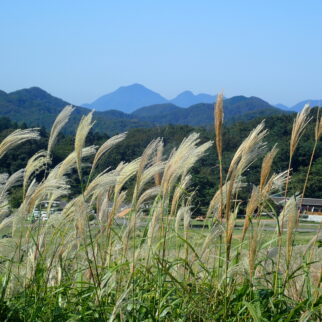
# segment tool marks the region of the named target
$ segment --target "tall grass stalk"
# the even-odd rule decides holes
[[[0,282],[0,320],[30,321],[39,320],[182,321],[261,320],[285,319],[290,321],[308,318],[314,321],[320,318],[319,304],[321,276],[318,260],[321,254],[316,237],[303,248],[295,246],[297,208],[295,198],[288,200],[281,213],[276,213],[277,238],[282,237],[283,225],[287,222],[287,235],[278,240],[277,251],[273,246],[276,241],[276,236],[267,232],[261,218],[261,213],[271,211],[269,201],[272,193],[288,185],[290,170],[277,174],[271,173],[272,163],[277,153],[275,145],[263,158],[258,187],[254,185],[245,207],[238,198],[243,187],[243,175],[264,152],[266,147],[264,140],[267,133],[262,122],[248,135],[232,158],[227,174],[223,177],[223,152],[222,141],[223,97],[219,94],[215,109],[215,138],[219,163],[219,187],[210,202],[206,216],[210,229],[193,228],[194,192],[189,185],[192,178],[190,171],[197,161],[206,154],[213,142],[200,143],[198,134],[192,134],[167,156],[161,138],[151,142],[140,157],[128,163],[121,163],[114,169],[106,169],[98,173],[98,165],[111,149],[125,138],[125,133],[109,139],[101,147],[85,146],[86,136],[93,125],[91,113],[82,119],[77,130],[74,151],[55,167],[50,169],[51,153],[60,131],[69,118],[72,108],[67,108],[54,124],[47,151],[42,151],[31,158],[26,168],[9,177],[5,175],[0,176],[0,200],[5,209],[10,188],[21,183],[24,188],[24,198],[19,208],[8,217],[0,217],[0,233],[11,229],[11,236],[0,239]],[[50,204],[63,198],[69,200],[60,213],[53,213],[46,221],[30,219],[31,214],[47,199]],[[28,139],[39,138],[36,130],[14,133],[0,144],[3,153]],[[308,119],[305,113],[295,121],[300,123],[293,127],[291,158]],[[72,171],[77,172],[82,185],[80,195],[70,196],[69,177]],[[237,215],[245,215],[242,231],[236,230]],[[83,167],[89,160],[93,160],[86,182]],[[48,165],[43,177],[38,181],[37,171],[44,168],[44,164]]]

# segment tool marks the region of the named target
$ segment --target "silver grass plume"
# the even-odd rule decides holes
[[[25,199],[19,209],[20,215],[25,215],[31,212],[35,208],[38,203],[42,201],[50,195],[55,194],[57,198],[68,194],[69,190],[69,186],[66,184],[65,180],[53,179],[47,179],[41,183],[37,186],[35,188],[30,194],[26,193]],[[30,185],[33,186],[34,182]]]
[[[152,177],[157,173],[154,173],[153,168],[154,166],[156,169],[158,163],[156,163],[148,168],[149,172],[145,171],[145,169],[152,163],[151,159],[153,155],[156,151],[160,142],[160,139],[156,139],[149,143],[142,154],[140,159],[140,163],[138,167],[136,178],[136,182],[133,195],[133,202],[137,202],[136,201],[145,183],[149,180],[152,175]],[[145,180],[143,177],[144,173],[145,172]],[[142,184],[142,178],[144,182]]]
[[[228,187],[230,187],[231,185],[230,181],[227,181],[222,187],[220,191],[220,189],[217,191],[210,202],[207,212],[206,216],[207,218],[212,216],[212,215],[216,216],[219,212],[221,196],[221,191],[222,190],[222,195],[223,195],[222,200],[222,207],[224,207],[226,203],[226,199]],[[232,184],[232,193],[234,193],[246,185],[242,182],[240,177],[235,180],[233,186]]]
[[[93,195],[96,196],[100,193],[101,193],[105,194],[109,189],[111,187],[115,185],[118,177],[119,173],[118,171],[109,171],[111,172],[104,173],[99,175],[92,180],[87,187],[84,193],[84,195],[86,199]]]
[[[175,213],[177,209],[178,205],[179,202],[181,197],[186,190],[191,180],[191,175],[185,175],[185,176],[181,178],[181,182],[179,183],[178,184],[174,191],[174,193],[172,199],[170,214],[170,217],[172,217]]]
[[[24,175],[24,169],[21,169],[16,172],[12,174],[9,178],[6,175],[5,177],[5,181],[0,183],[0,202],[1,202],[6,198],[6,194],[12,187],[21,183]]]
[[[287,252],[286,250],[287,256],[287,263],[289,263],[292,255],[293,244],[294,234],[293,235],[294,229],[295,229],[297,224],[298,212],[296,200],[293,196],[290,200],[289,209],[288,207],[289,212],[287,215],[287,233],[286,244]]]
[[[158,163],[162,161],[164,146],[163,141],[161,140],[158,145],[157,150],[154,161],[156,163]],[[161,185],[161,180],[162,178],[161,173],[157,173],[154,178],[156,187]]]
[[[75,139],[75,143],[76,161],[78,173],[80,178],[82,178],[81,164],[83,151],[84,146],[86,138],[90,130],[94,124],[92,121],[93,111],[88,114],[82,118],[77,129]]]
[[[306,104],[302,110],[302,111],[298,113],[293,123],[293,125],[290,143],[290,156],[291,160],[294,153],[300,139],[303,134],[305,128],[308,123],[310,122],[311,118],[309,118],[310,108],[309,104]]]
[[[235,171],[235,175],[241,175],[256,159],[264,150],[265,146],[265,143],[263,143],[263,139],[267,134],[267,130],[263,130],[265,125],[263,120],[256,128],[252,130],[246,139],[245,139],[237,150],[231,162],[228,172],[227,177],[231,177]]]
[[[47,151],[49,157],[50,155],[53,147],[56,142],[59,133],[64,126],[68,121],[71,114],[74,110],[74,107],[71,105],[67,105],[59,114],[56,119],[51,129],[51,130],[48,142],[48,146]]]
[[[55,170],[56,172],[51,171],[52,175],[58,177],[56,178],[61,178],[67,174],[71,172],[71,170],[77,167],[77,151],[73,151],[57,166],[56,166]],[[96,147],[94,146],[90,146],[82,149],[81,153],[81,157],[83,158],[94,155],[96,152]]]
[[[262,189],[267,181],[267,179],[271,170],[272,164],[275,157],[278,151],[275,144],[271,150],[271,151],[268,152],[264,158],[262,163],[260,179],[260,189]]]
[[[45,169],[47,164],[50,163],[50,159],[46,151],[40,151],[36,153],[28,160],[24,175],[23,186],[23,194],[24,196],[27,188],[27,185],[32,175],[35,175],[41,171]]]
[[[141,208],[139,207],[143,205],[144,201],[145,202],[153,197],[157,196],[160,192],[161,191],[160,186],[155,186],[145,191],[141,194],[139,199],[138,200],[137,204],[137,208]]]
[[[117,144],[125,139],[127,132],[120,134],[114,136],[109,139],[103,144],[101,146],[98,150],[94,158],[92,165],[91,173],[92,173],[103,156]]]
[[[28,140],[36,139],[36,140],[40,138],[39,134],[38,129],[27,129],[23,130],[19,129],[13,132],[6,137],[0,144],[0,158],[2,158],[7,151],[15,147],[15,146]]]
[[[254,186],[252,191],[251,196],[248,201],[246,208],[246,211],[244,223],[241,240],[243,241],[246,235],[246,233],[248,229],[253,215],[256,209],[260,206],[262,199],[260,191],[258,187]]]
[[[206,150],[211,146],[212,142],[207,142],[198,147],[196,146],[199,142],[199,134],[193,133],[184,139],[176,151],[174,149],[170,156],[165,168],[164,173],[161,184],[163,194],[169,193],[178,177],[187,173],[195,163],[199,159],[203,156]]]
[[[137,171],[140,164],[141,158],[137,158],[129,163],[124,165],[121,170],[117,178],[115,186],[115,190],[114,194],[116,199],[118,195],[126,181],[127,181],[133,176],[134,176]]]

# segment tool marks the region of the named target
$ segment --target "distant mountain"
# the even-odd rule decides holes
[[[291,108],[283,104],[279,103],[280,104],[275,104],[275,107],[280,108],[278,109],[289,111],[290,109]]]
[[[59,112],[69,103],[61,99],[55,97],[38,87],[31,87],[33,88],[19,90],[11,93],[0,91],[0,116],[5,116],[14,121],[27,123],[30,126],[42,126],[46,128],[50,128]],[[96,122],[95,127],[95,131],[105,132],[112,134],[127,130],[127,129],[135,127],[145,127],[150,125],[136,119],[132,116],[119,111],[111,110],[103,112],[95,112],[93,117]],[[69,126],[64,129],[65,132],[70,133],[74,132],[82,116],[90,112],[89,109],[77,106],[70,119]]]
[[[159,125],[174,124],[180,124],[196,126],[208,126],[213,124],[213,103],[201,103],[193,105],[187,108],[182,108],[170,103],[156,104],[143,107],[130,114],[115,110],[111,110],[94,113],[93,117],[96,123],[95,124],[94,131],[105,132],[111,135],[117,133],[125,131],[131,128],[148,127]],[[42,126],[48,129],[51,127],[58,113],[69,103],[59,98],[55,97],[38,87],[31,87],[33,88],[19,90],[11,93],[0,91],[0,116],[5,116],[14,121],[27,123],[28,126]],[[256,97],[235,96],[224,101],[225,124],[243,120],[249,120],[258,117],[264,117],[275,114],[284,113],[280,109],[273,107],[266,102]],[[69,124],[63,131],[73,134],[82,116],[90,112],[90,109],[83,107],[76,107],[71,117]]]
[[[159,94],[148,89],[140,84],[132,84],[134,85],[120,87],[120,88],[113,92],[102,96],[93,102],[89,104],[83,104],[82,106],[89,108],[93,108],[98,111],[105,111],[111,109],[121,110],[121,111],[126,113],[130,113],[139,108],[145,106],[155,104],[160,104],[165,103],[168,101]]]
[[[298,112],[302,110],[305,105],[305,104],[309,104],[311,108],[318,106],[322,106],[322,99],[320,100],[307,99],[307,100],[302,101],[290,107],[287,106],[283,104],[277,104],[274,106],[283,110],[290,111]]]
[[[185,91],[180,94],[170,101],[171,103],[180,107],[188,107],[195,104],[202,103],[214,103],[216,100],[216,95],[203,94],[203,93],[195,95],[190,91]]]
[[[213,104],[207,104],[201,103],[188,107],[190,108],[181,108],[172,104],[162,104],[149,106],[141,108],[131,114],[142,120],[156,125],[173,124],[183,124],[196,126],[205,125],[212,125],[214,121],[214,108]],[[241,120],[249,120],[258,117],[265,117],[271,115],[283,113],[283,111],[256,97],[235,96],[224,100],[224,119],[227,124]]]
[[[302,110],[305,105],[306,104],[310,104],[311,107],[320,106],[321,106],[322,102],[322,100],[316,100],[309,99],[302,101],[298,103],[291,107],[291,110],[298,112]]]
[[[146,106],[159,104],[170,103],[180,107],[188,107],[195,104],[204,103],[214,103],[216,99],[216,95],[203,94],[203,93],[194,95],[191,91],[185,91],[180,94],[171,100],[167,100],[159,94],[147,88],[140,84],[135,84],[128,86],[124,86],[111,93],[102,96],[93,102],[91,103],[82,104],[82,107],[91,108],[100,111],[105,111],[111,109],[119,110],[126,113],[130,113],[139,108]]]

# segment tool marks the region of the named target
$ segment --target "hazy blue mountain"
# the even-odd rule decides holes
[[[143,107],[130,114],[118,110],[98,111],[94,113],[93,118],[95,121],[94,131],[105,132],[111,135],[117,133],[126,131],[130,128],[149,127],[157,125],[174,124],[180,124],[198,126],[212,126],[213,122],[213,103],[201,103],[193,105],[187,108],[182,108],[170,103],[156,104]],[[19,90],[11,93],[0,91],[0,116],[5,116],[14,121],[27,123],[28,126],[42,126],[48,129],[51,127],[58,113],[69,103],[59,98],[53,96],[38,87],[31,87],[33,88]],[[251,97],[237,96],[224,100],[225,124],[243,120],[249,120],[258,117],[263,117],[284,112],[279,109],[273,107],[266,102],[256,97]],[[68,133],[74,133],[77,126],[82,116],[90,112],[90,109],[77,106],[71,117],[69,125],[63,130]]]
[[[280,108],[278,109],[289,111],[291,108],[283,104],[279,103],[280,104],[275,104],[275,107]]]
[[[322,104],[322,99],[320,100],[306,99],[308,100],[304,100],[290,107],[287,106],[283,104],[277,104],[274,106],[283,110],[297,112],[301,111],[305,105],[306,104],[310,104],[310,107],[321,106]]]
[[[83,105],[89,108],[93,108],[98,111],[105,111],[111,109],[120,110],[126,113],[130,113],[139,108],[145,106],[155,104],[160,104],[165,103],[168,101],[159,94],[148,89],[140,84],[132,84],[134,85],[120,87],[120,88],[113,92],[102,96],[93,102],[89,104]]]
[[[291,107],[291,111],[292,110],[297,112],[302,110],[306,103],[310,104],[311,107],[320,106],[322,105],[322,100],[318,100],[308,99],[303,101],[302,101],[298,103]]]
[[[0,91],[0,116],[5,116],[14,121],[20,122],[24,122],[31,126],[50,128],[59,112],[69,103],[61,99],[55,97],[38,87],[31,87],[33,88],[19,90],[11,93]],[[111,110],[103,112],[95,112],[93,117],[95,121],[95,130],[112,134],[124,131],[130,128],[137,127],[145,127],[150,125],[137,119],[133,116],[116,110]],[[70,133],[74,132],[82,116],[90,112],[89,109],[82,107],[76,107],[75,111],[73,112],[68,126],[64,128],[64,131]]]
[[[170,101],[171,103],[180,107],[188,107],[195,104],[202,103],[214,103],[216,100],[216,95],[203,94],[203,93],[195,95],[190,91],[185,91],[180,94]]]

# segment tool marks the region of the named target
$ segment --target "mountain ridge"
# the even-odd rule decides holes
[[[93,117],[96,123],[94,130],[100,132],[105,132],[112,134],[123,132],[131,128],[146,127],[169,124],[181,124],[197,126],[209,126],[213,124],[213,104],[205,103],[195,104],[186,108],[179,107],[171,103],[165,103],[163,104],[156,104],[140,108],[128,114],[118,110],[99,111],[95,111]],[[9,117],[12,121],[25,122],[30,126],[43,126],[46,128],[50,128],[58,113],[69,103],[59,98],[53,96],[39,87],[32,87],[28,89],[24,89],[8,93],[0,90],[0,115]],[[224,100],[225,123],[235,122],[239,120],[248,120],[259,116],[263,117],[274,114],[283,113],[283,111],[273,107],[268,103],[256,97],[237,96]],[[69,132],[75,131],[76,127],[82,116],[90,112],[88,108],[76,106],[70,120],[70,126],[64,131]]]

